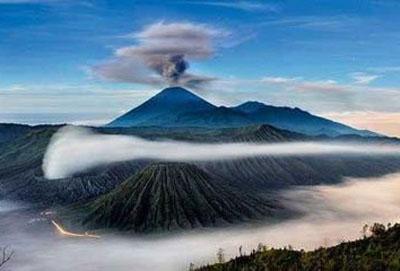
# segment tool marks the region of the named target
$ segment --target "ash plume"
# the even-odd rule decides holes
[[[167,82],[171,85],[179,83],[181,77],[185,72],[189,66],[188,62],[184,59],[184,55],[180,54],[175,55],[159,56],[156,57],[152,56],[146,64],[158,73],[157,74],[162,76],[165,80]]]
[[[204,60],[212,57],[214,53],[214,41],[218,36],[223,35],[223,32],[211,29],[204,25],[198,25],[190,23],[157,23],[149,26],[140,32],[128,35],[128,38],[133,38],[137,41],[136,45],[128,46],[117,49],[113,59],[97,66],[93,67],[92,70],[95,74],[105,79],[122,82],[141,83],[157,85],[161,85],[167,83],[169,85],[181,85],[196,88],[215,79],[211,77],[198,75],[187,73],[190,61],[195,61]]]

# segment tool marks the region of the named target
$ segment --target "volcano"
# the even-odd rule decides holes
[[[260,198],[240,192],[218,180],[213,179],[209,174],[194,165],[185,163],[156,163],[147,167],[137,174],[128,179],[114,190],[89,204],[89,213],[83,223],[85,225],[92,229],[112,228],[125,231],[144,232],[183,229],[214,226],[255,219],[267,214],[272,211],[273,207]]]

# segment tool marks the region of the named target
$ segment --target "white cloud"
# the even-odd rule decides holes
[[[300,80],[302,78],[298,77],[294,77],[290,78],[286,77],[279,77],[268,76],[261,78],[261,82],[263,82],[273,84],[284,84],[289,83]]]
[[[140,159],[176,161],[207,161],[233,159],[263,155],[268,156],[293,156],[324,155],[372,155],[376,156],[383,155],[400,155],[400,148],[393,145],[371,145],[364,144],[360,145],[354,144],[306,142],[274,143],[225,143],[213,144],[172,141],[151,141],[133,136],[113,135],[96,134],[87,129],[72,127],[64,127],[54,135],[46,151],[43,163],[43,168],[46,178],[53,179],[68,177],[78,172],[94,167],[112,163]]]
[[[374,81],[380,77],[379,75],[368,74],[361,72],[351,73],[350,75],[354,81],[355,84],[367,85]]]
[[[277,12],[281,9],[276,5],[274,5],[261,2],[249,1],[190,1],[186,2],[180,2],[187,4],[204,5],[228,8],[251,12]]]

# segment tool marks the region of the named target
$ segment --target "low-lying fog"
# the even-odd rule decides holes
[[[150,141],[133,136],[96,134],[89,129],[79,127],[67,126],[59,130],[53,137],[46,151],[43,163],[43,168],[46,178],[51,179],[64,178],[89,168],[116,162],[127,161],[137,159],[147,159],[177,161],[190,161],[235,159],[260,155],[278,156],[333,155],[339,154],[350,155],[400,155],[400,146],[387,144],[372,144],[307,142],[265,143],[221,143],[215,144],[193,143],[174,141]]]
[[[216,230],[182,234],[159,238],[132,238],[112,236],[104,236],[100,239],[71,239],[59,236],[47,221],[40,221],[37,214],[31,214],[23,209],[14,210],[10,207],[10,203],[0,202],[0,245],[12,245],[15,251],[15,255],[11,262],[6,266],[5,270],[27,271],[32,270],[77,270],[84,271],[103,270],[152,271],[187,270],[190,263],[201,264],[215,261],[218,248],[224,248],[227,258],[238,254],[238,247],[242,245],[244,251],[249,251],[261,242],[269,246],[280,247],[290,245],[296,248],[312,249],[321,246],[336,244],[342,240],[356,239],[361,236],[361,228],[365,223],[382,222],[380,223],[397,222],[400,211],[400,174],[374,179],[349,179],[341,185],[331,186],[298,187],[283,194],[285,204],[291,208],[304,212],[304,217],[294,219],[271,225]]]

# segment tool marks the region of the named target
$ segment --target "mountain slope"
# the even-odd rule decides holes
[[[175,123],[179,124],[178,117],[182,114],[190,114],[208,111],[216,108],[215,106],[190,92],[180,87],[172,87],[165,89],[139,106],[119,117],[106,126],[111,127],[147,126],[171,126]]]
[[[368,131],[357,130],[348,126],[313,115],[297,108],[281,107],[270,106],[257,102],[247,102],[241,105],[234,107],[215,106],[185,89],[180,87],[173,87],[165,89],[141,105],[124,114],[108,124],[107,127],[137,127],[141,126],[146,127],[152,126],[165,127],[196,127],[217,128],[240,127],[258,124],[267,124],[275,126],[279,128],[309,135],[321,135],[336,136],[348,134],[367,136],[376,136],[376,134]]]
[[[353,134],[360,135],[375,136],[376,134],[366,131],[357,130],[345,125],[320,117],[311,114],[298,108],[280,107],[266,105],[262,103],[253,101],[244,103],[236,107],[233,107],[234,110],[244,113],[246,113],[253,123],[267,123],[278,128],[294,131],[305,134],[312,135],[319,135],[324,134],[332,136],[336,136],[346,134]]]
[[[109,191],[129,176],[144,166],[142,161],[135,161],[116,164],[111,164],[106,167],[95,169],[74,177],[56,180],[48,180],[43,176],[42,167],[42,162],[46,148],[49,143],[52,136],[61,126],[36,126],[24,135],[0,145],[0,199],[6,199],[23,201],[48,206],[56,204],[70,204],[77,201],[86,200]]]
[[[211,178],[207,173],[193,165],[184,163],[159,163],[148,166],[136,175],[129,178],[117,188],[111,192],[101,197],[87,207],[89,214],[82,223],[92,228],[116,228],[120,230],[143,232],[162,230],[170,230],[191,228],[213,226],[258,218],[271,212],[272,208],[266,201],[237,191]]]
[[[26,134],[32,130],[32,127],[27,125],[19,124],[13,124],[3,123],[5,124],[0,124],[0,144],[17,138]]]

